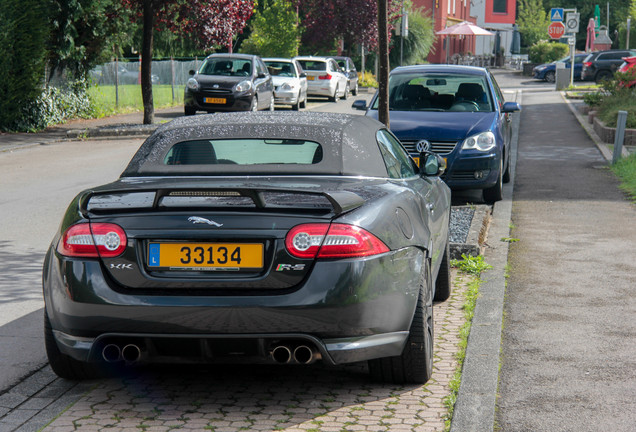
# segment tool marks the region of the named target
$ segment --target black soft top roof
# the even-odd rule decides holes
[[[377,143],[376,132],[385,128],[383,124],[367,116],[326,113],[303,112],[299,113],[246,112],[242,113],[221,113],[178,118],[160,127],[143,143],[123,173],[123,177],[181,175],[209,175],[214,176],[241,175],[334,175],[387,177],[387,171]],[[164,158],[174,144],[185,141],[207,139],[225,139],[230,138],[298,139],[318,142],[323,148],[323,159],[318,163],[310,165],[275,164],[249,165],[164,165]]]

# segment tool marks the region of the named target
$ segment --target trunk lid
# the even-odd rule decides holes
[[[326,189],[315,182],[293,182],[286,180],[257,182],[178,178],[126,178],[86,193],[81,199],[80,210],[90,221],[118,224],[126,233],[128,242],[125,252],[118,258],[102,258],[106,273],[124,290],[159,290],[163,293],[189,291],[197,294],[232,295],[291,289],[302,281],[312,269],[313,260],[294,258],[285,249],[285,236],[292,227],[303,223],[330,222],[339,216],[364,204],[364,199],[339,182]]]

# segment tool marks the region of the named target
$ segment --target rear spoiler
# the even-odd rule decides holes
[[[79,210],[84,217],[88,218],[89,213],[106,213],[114,210],[121,211],[136,211],[144,209],[157,209],[162,207],[162,201],[167,197],[239,197],[251,199],[256,209],[279,209],[284,207],[278,206],[274,207],[267,203],[266,194],[273,193],[315,196],[326,198],[332,208],[335,217],[356,209],[364,204],[365,200],[356,193],[348,191],[331,191],[317,192],[304,190],[279,188],[215,188],[139,189],[124,189],[118,188],[110,190],[104,189],[86,191],[80,199]],[[303,208],[302,205],[291,205],[284,208]]]

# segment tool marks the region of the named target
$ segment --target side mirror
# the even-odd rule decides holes
[[[308,75],[304,72],[303,71],[300,75],[301,78],[306,78],[307,76]]]
[[[189,75],[190,75],[192,76],[196,74],[197,73],[193,70],[189,70]]]
[[[258,72],[257,78],[263,79],[261,78],[265,78],[268,76],[265,73],[261,72],[259,74]]]
[[[519,103],[515,102],[505,102],[503,105],[502,112],[505,113],[509,113],[519,111],[521,110],[521,107]]]
[[[353,108],[357,110],[361,110],[366,111],[367,109],[366,101],[364,100],[357,100],[353,102],[352,107]]]
[[[426,151],[420,153],[419,159],[420,161],[419,167],[421,176],[434,177],[442,175],[445,171],[446,167],[446,161],[440,156],[434,153]]]

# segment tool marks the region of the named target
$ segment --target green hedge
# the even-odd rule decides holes
[[[48,18],[46,12],[47,3],[39,0],[0,0],[0,78],[0,130],[19,130],[30,105],[42,93],[45,71],[45,65],[46,45],[48,33]]]
[[[561,59],[569,54],[569,46],[566,44],[556,42],[540,41],[531,46],[529,50],[529,58],[532,63],[549,63]]]

